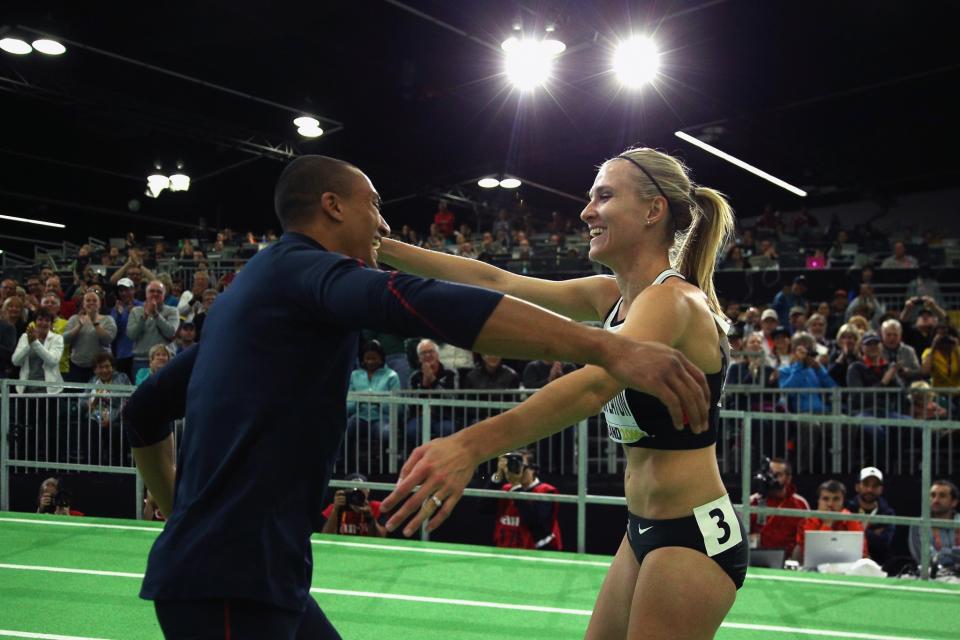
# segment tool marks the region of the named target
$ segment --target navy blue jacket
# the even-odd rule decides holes
[[[203,343],[183,353],[140,387],[124,410],[132,446],[145,446],[162,440],[170,431],[168,421],[185,414],[186,424],[179,451],[173,512],[151,550],[141,596],[148,599],[238,598],[263,602],[300,612],[307,602],[313,569],[310,535],[319,525],[323,496],[345,432],[347,391],[361,329],[435,338],[469,348],[503,295],[499,293],[367,268],[363,263],[326,250],[304,234],[288,233],[252,258],[212,308],[205,323]]]
[[[896,526],[891,524],[881,524],[870,524],[866,526],[865,533],[870,557],[881,564],[890,557],[892,544]],[[877,496],[877,515],[888,516],[896,515],[894,510],[883,496]],[[860,505],[857,497],[853,496],[844,506],[852,513],[860,513]]]

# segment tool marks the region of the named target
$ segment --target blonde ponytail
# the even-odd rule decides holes
[[[734,220],[733,211],[723,194],[713,189],[697,186],[692,193],[695,204],[692,208],[692,222],[688,229],[679,233],[671,260],[674,267],[692,282],[696,283],[707,296],[710,306],[715,313],[723,315],[724,311],[719,303],[713,281],[713,276],[718,258],[734,228]]]

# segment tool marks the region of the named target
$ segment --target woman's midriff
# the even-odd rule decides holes
[[[636,516],[652,519],[668,519],[689,516],[695,508],[725,495],[726,491],[722,482],[716,460],[715,445],[692,450],[661,450],[631,447],[625,447],[627,458],[625,477],[625,495],[629,511]]]

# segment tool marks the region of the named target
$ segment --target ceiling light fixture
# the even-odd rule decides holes
[[[147,177],[147,188],[144,194],[148,197],[157,198],[163,190],[171,187],[171,183],[170,178],[162,174],[157,173]]]
[[[518,188],[522,183],[519,179],[513,178],[506,178],[499,181],[499,185],[501,188],[512,189]]]
[[[66,51],[65,45],[55,40],[43,38],[45,39],[38,39],[32,42],[32,47],[41,53],[54,56],[61,55]]]
[[[553,59],[565,50],[566,46],[563,42],[555,39],[536,40],[532,39],[520,39],[512,36],[502,43],[501,47],[506,53],[505,67],[506,73],[511,82],[518,88],[525,91],[534,89],[538,86],[543,85],[550,77],[553,65]]]
[[[0,39],[0,49],[9,53],[16,55],[23,55],[31,53],[32,47],[26,41],[16,38],[7,37]]]
[[[712,154],[754,174],[772,183],[801,197],[807,197],[807,192],[784,181],[749,164],[708,144],[681,131],[678,131],[674,134],[679,138],[699,147]]]
[[[0,219],[2,219],[33,224],[58,228],[65,228],[66,225],[62,224],[26,218],[6,215],[0,215]]]
[[[319,121],[313,117],[307,116],[300,116],[293,120],[294,125],[300,128],[312,128],[319,127]]]
[[[497,178],[488,177],[478,180],[477,184],[482,188],[489,189],[498,187],[500,185],[500,181]]]
[[[655,78],[659,67],[659,54],[653,40],[643,36],[633,36],[621,42],[617,48],[613,60],[613,70],[622,84],[631,88],[638,88],[651,81]]]
[[[318,126],[309,127],[301,126],[297,130],[300,135],[304,137],[311,138],[315,138],[321,136],[323,133],[323,129]]]

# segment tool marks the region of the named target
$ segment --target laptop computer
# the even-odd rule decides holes
[[[864,533],[860,531],[805,531],[805,537],[803,567],[808,570],[815,570],[819,565],[827,563],[836,563],[855,562],[863,557],[863,545]]]
[[[783,569],[785,557],[785,549],[751,549],[749,552],[749,566],[779,569]]]

